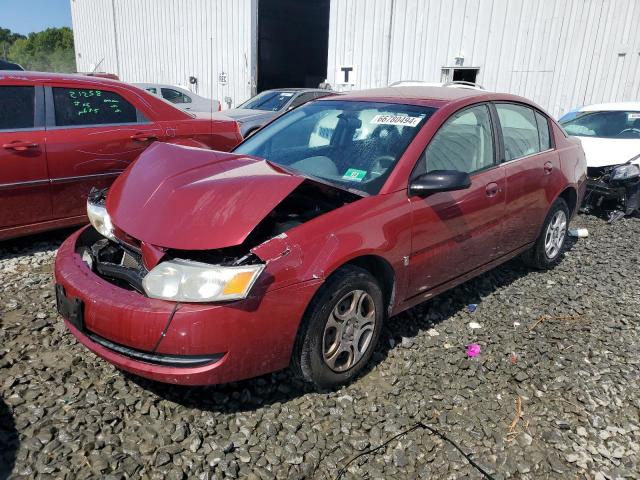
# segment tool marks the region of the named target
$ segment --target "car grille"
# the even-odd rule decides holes
[[[76,250],[98,276],[111,283],[125,289],[137,291],[144,294],[142,282],[148,271],[144,265],[141,253],[137,248],[119,241],[112,241],[100,236],[93,228],[89,228],[79,237]]]

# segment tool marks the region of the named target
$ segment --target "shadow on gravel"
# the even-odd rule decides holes
[[[15,424],[11,411],[4,401],[0,397],[0,480],[6,479],[10,476],[14,466],[16,458],[16,454],[19,446],[19,439]]]
[[[371,360],[360,375],[367,375],[377,365],[384,361],[391,350],[401,343],[403,338],[411,339],[422,332],[445,322],[457,313],[467,308],[469,304],[480,304],[483,298],[527,275],[539,275],[543,273],[533,271],[516,258],[488,272],[388,320],[383,331],[377,348]],[[222,413],[234,413],[256,409],[277,403],[283,403],[308,393],[316,393],[313,387],[292,377],[289,371],[286,370],[248,380],[222,385],[203,387],[187,387],[164,384],[152,381],[123,372],[121,374],[142,388],[158,396],[189,408]],[[566,243],[565,252],[573,248],[577,240],[570,237]]]
[[[50,250],[52,246],[58,247],[63,241],[80,227],[72,227],[16,238],[8,240],[0,241],[0,259],[5,259],[19,256],[23,256],[27,253],[31,254]]]

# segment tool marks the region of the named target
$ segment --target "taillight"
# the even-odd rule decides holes
[[[221,111],[221,103],[222,102],[218,101],[218,111]]]

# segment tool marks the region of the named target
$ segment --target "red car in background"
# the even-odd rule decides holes
[[[235,381],[291,366],[294,373],[319,387],[335,387],[352,379],[368,363],[386,319],[521,254],[533,268],[551,268],[561,260],[568,225],[585,192],[586,160],[578,139],[568,138],[560,126],[536,105],[518,96],[449,88],[405,87],[356,92],[314,101],[288,112],[252,135],[228,154],[156,144],[118,178],[108,193],[96,191],[88,201],[92,224],[69,237],[57,252],[55,275],[58,310],[77,339],[101,357],[127,371],[159,381],[193,385]]]
[[[213,120],[204,116],[195,117],[136,87],[104,78],[44,73],[6,71],[0,77],[0,240],[86,222],[86,199],[91,187],[105,188],[154,141],[173,143],[187,146],[228,151],[242,139],[235,121],[221,119]]]

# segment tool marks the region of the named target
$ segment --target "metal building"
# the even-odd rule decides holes
[[[640,21],[640,1],[636,0],[71,0],[78,70],[115,72],[123,81],[140,82],[147,81],[188,85],[199,93],[235,106],[259,90],[276,87],[317,86],[325,77],[336,90],[379,87],[401,80],[445,81],[452,80],[473,80],[490,90],[508,92],[530,97],[556,116],[578,105],[607,101],[638,100],[640,96],[640,37],[636,31]]]

